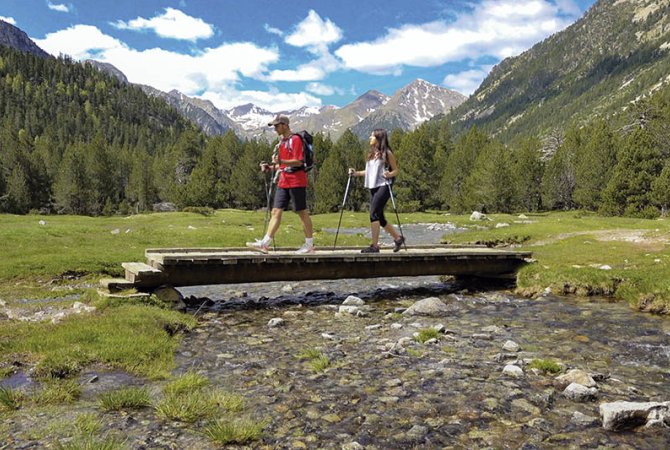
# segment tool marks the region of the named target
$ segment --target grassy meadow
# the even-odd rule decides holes
[[[225,411],[231,408],[229,398],[238,399],[237,393],[222,393],[208,388],[210,382],[197,374],[174,377],[174,356],[183,332],[198,326],[193,316],[170,310],[156,301],[100,299],[95,289],[100,278],[122,275],[121,262],[143,260],[146,247],[218,247],[243,246],[246,241],[263,235],[265,214],[261,212],[220,210],[208,215],[181,212],[124,217],[28,216],[0,215],[0,241],[3,249],[0,261],[0,379],[29,369],[33,378],[41,382],[39,389],[27,392],[19,389],[0,388],[0,418],[15,415],[54,414],[75,404],[89,411],[77,417],[77,427],[50,419],[30,433],[50,439],[74,439],[75,448],[123,448],[121,437],[100,432],[100,418],[104,411],[138,408],[153,408],[157,417],[184,422],[189,428],[194,421],[206,421],[205,435],[215,443],[247,443],[260,438],[265,422]],[[402,223],[453,223],[466,231],[444,237],[445,243],[477,243],[532,251],[534,261],[519,270],[516,292],[528,296],[547,292],[584,296],[599,295],[627,302],[635,309],[666,314],[670,311],[670,221],[599,217],[590,213],[570,212],[517,215],[489,215],[488,220],[471,222],[468,215],[455,216],[439,212],[401,214]],[[123,371],[146,380],[168,380],[162,392],[120,386],[118,390],[103,393],[93,404],[82,404],[77,377],[89,366]],[[70,308],[76,300],[96,307],[95,312],[69,316],[59,321],[24,322],[7,318],[9,309],[30,316],[44,309]],[[296,214],[286,213],[277,238],[278,246],[299,246],[302,241],[301,225]],[[313,216],[316,246],[332,246],[334,235],[323,230],[337,227],[339,213]],[[345,212],[341,227],[368,227],[368,214]],[[340,234],[338,245],[367,245],[367,239],[362,235]],[[323,355],[314,355],[307,362],[317,374],[330,364]]]

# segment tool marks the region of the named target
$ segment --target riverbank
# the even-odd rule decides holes
[[[305,285],[236,287],[221,296],[219,288],[195,292],[186,315],[164,310],[156,299],[140,304],[97,299],[93,292],[100,277],[121,275],[121,262],[141,260],[146,247],[238,246],[263,233],[263,212],[218,211],[210,217],[184,213],[110,218],[0,216],[0,241],[12,243],[0,264],[0,379],[0,435],[18,436],[9,446],[70,444],[76,449],[92,441],[97,449],[135,446],[211,448],[221,442],[250,442],[255,447],[322,447],[370,443],[370,449],[424,443],[497,446],[511,425],[516,443],[556,445],[575,443],[655,448],[648,435],[615,438],[600,429],[596,404],[591,399],[584,408],[569,408],[552,378],[527,367],[533,359],[560,362],[560,372],[576,367],[602,377],[599,400],[667,401],[669,393],[657,387],[668,357],[666,318],[637,314],[623,304],[579,301],[587,295],[626,300],[637,309],[668,313],[668,229],[665,221],[634,220],[570,213],[499,215],[476,221],[442,213],[400,214],[408,236],[418,240],[420,232],[444,234],[446,242],[512,246],[533,252],[535,261],[520,270],[515,292],[477,293],[479,289],[437,280],[381,280],[322,282]],[[439,321],[403,318],[403,309],[427,296],[437,296],[453,309]],[[364,213],[345,213],[338,244],[365,246],[367,217]],[[316,246],[333,245],[330,231],[339,214],[314,216]],[[369,304],[363,315],[352,317],[338,313],[338,305],[353,292]],[[289,213],[282,227],[281,245],[300,244],[300,223]],[[414,343],[413,334],[440,324],[453,332],[437,336],[437,346]],[[466,404],[486,401],[478,412],[461,411],[455,406],[444,412],[434,407],[450,395]],[[367,371],[380,364],[399,375],[374,389],[357,383],[386,375]],[[514,363],[529,376],[521,381],[501,378],[502,363]],[[375,437],[379,422],[397,407],[397,428]],[[335,387],[319,397],[293,397],[306,387],[324,384]],[[527,354],[496,357],[507,340],[515,340]],[[632,376],[627,367],[637,367],[636,351],[650,363],[644,378]],[[407,349],[402,355],[389,354],[387,346],[402,341]],[[298,408],[311,412],[305,422],[287,416]],[[537,327],[524,325],[545,310],[550,314]],[[355,393],[348,407],[336,406],[344,392]],[[470,390],[493,389],[487,397],[470,398]],[[194,321],[203,296],[221,300],[202,308]],[[563,317],[558,335],[546,332],[557,325],[551,315]],[[188,405],[208,404],[204,414],[188,410]],[[283,325],[270,332],[269,319],[283,319]],[[542,432],[540,442],[525,437],[526,431]],[[639,341],[636,326],[655,339]],[[444,393],[434,398],[418,397],[423,391]],[[506,395],[494,390],[501,382],[509,391]],[[552,389],[549,403],[537,399]],[[597,341],[598,356],[586,351]],[[576,294],[570,299],[554,297],[565,293]],[[123,398],[103,402],[104,395]],[[605,319],[612,333],[599,326]],[[436,385],[447,374],[448,385]],[[562,410],[552,410],[557,397]],[[121,393],[119,387],[141,390]],[[190,371],[203,378],[193,382]],[[564,428],[545,425],[556,421]],[[448,420],[435,420],[449,412]]]

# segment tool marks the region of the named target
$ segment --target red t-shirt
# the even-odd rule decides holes
[[[282,139],[279,145],[279,159],[284,160],[298,160],[303,161],[303,145],[300,136],[296,135],[292,135],[288,138],[291,139],[291,145],[288,145],[288,139]],[[298,170],[293,172],[281,172],[278,183],[278,187],[286,189],[300,187],[307,187],[307,173],[303,170]],[[284,169],[288,166],[281,164],[279,169]]]

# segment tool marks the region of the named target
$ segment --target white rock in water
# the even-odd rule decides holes
[[[598,390],[593,387],[589,388],[585,386],[576,383],[572,383],[566,387],[562,394],[567,398],[574,401],[580,402],[584,402],[592,400],[597,396]]]
[[[603,428],[607,430],[616,431],[635,428],[641,425],[654,425],[661,420],[665,423],[670,423],[670,401],[666,402],[637,402],[618,401],[609,403],[602,403],[599,408],[602,420]]]
[[[283,325],[285,322],[285,320],[281,318],[273,318],[269,320],[268,325],[270,327],[277,327]]]
[[[524,376],[523,370],[519,367],[515,365],[509,364],[505,366],[503,370],[503,374],[506,375],[513,377],[519,378]]]
[[[360,310],[358,306],[348,305],[341,305],[338,311],[341,313],[351,314],[353,315],[357,314]]]
[[[504,344],[502,348],[506,351],[511,352],[518,352],[520,349],[519,345],[516,342],[509,340],[504,343]]]
[[[360,306],[365,304],[365,301],[355,296],[351,295],[350,295],[343,301],[342,305],[347,305]]]
[[[436,297],[431,297],[418,301],[404,311],[402,315],[444,315],[450,312],[450,308],[448,308],[446,304]]]

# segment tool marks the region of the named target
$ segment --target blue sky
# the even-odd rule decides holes
[[[221,110],[250,102],[273,111],[296,109],[302,106],[345,105],[368,90],[375,89],[389,95],[417,78],[470,95],[475,90],[493,66],[505,57],[517,55],[580,18],[595,0],[367,0],[293,1],[241,0],[122,0],[106,1],[83,0],[0,0],[0,17],[22,29],[45,50],[54,55],[65,53],[76,59],[92,58],[113,64],[125,73],[131,82],[147,84],[165,91],[176,89],[186,94],[210,100]]]

